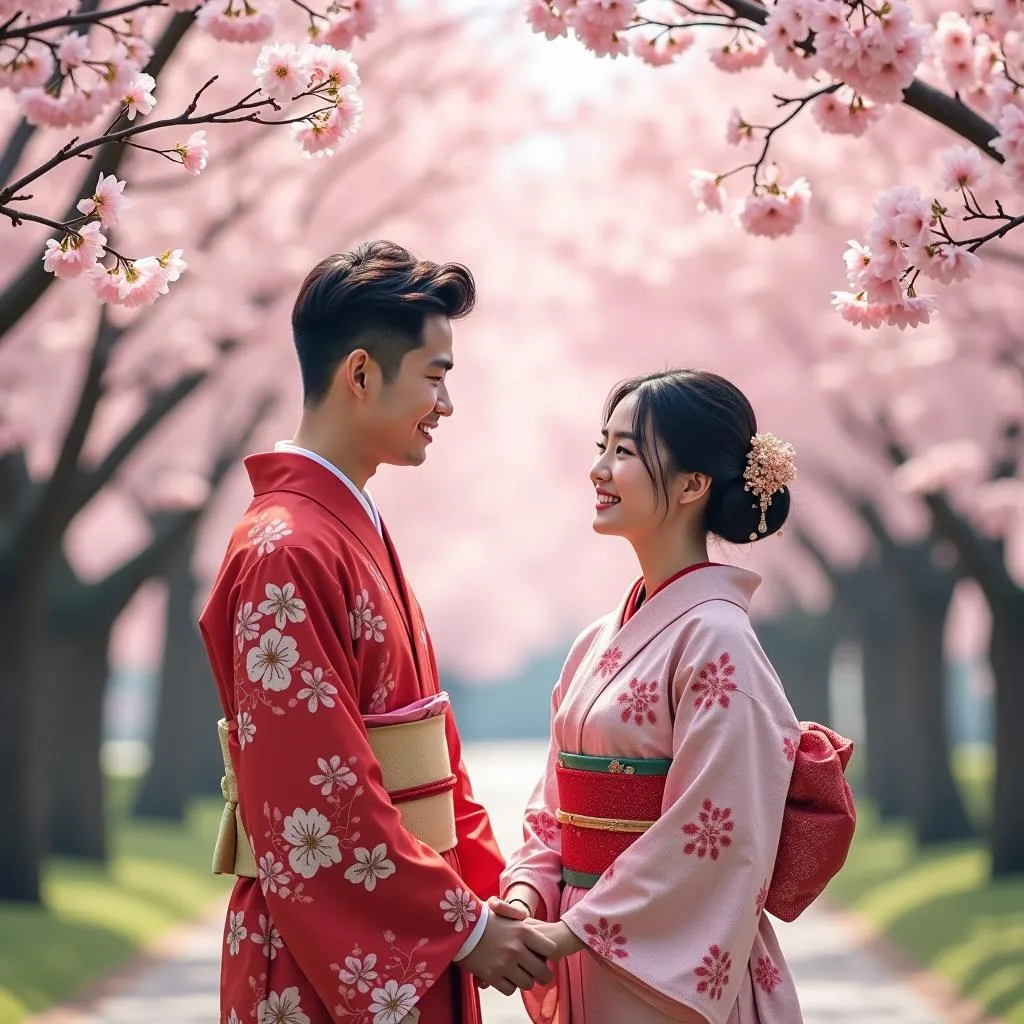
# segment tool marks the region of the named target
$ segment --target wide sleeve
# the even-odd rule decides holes
[[[775,675],[744,618],[744,625],[700,629],[684,644],[671,689],[674,707],[672,764],[667,778],[662,816],[563,917],[563,921],[589,948],[589,952],[645,1000],[673,1018],[722,1024],[729,1016],[745,977],[775,859],[791,771],[790,746],[800,731]]]
[[[555,727],[555,719],[565,691],[571,683],[576,671],[599,631],[600,623],[596,623],[581,634],[570,651],[551,696],[551,730],[545,767],[533,790],[524,812],[523,829],[524,841],[511,856],[501,879],[501,893],[505,894],[514,883],[525,883],[535,889],[541,898],[543,906],[537,908],[537,918],[550,921],[557,920],[562,888],[561,832],[555,814],[558,807],[558,791],[556,770],[559,748]]]
[[[238,782],[240,812],[258,864],[258,879],[283,942],[326,1006],[343,1008],[350,1015],[364,1014],[381,990],[410,1010],[455,957],[480,911],[479,901],[444,859],[406,832],[386,792],[358,710],[355,662],[346,627],[348,610],[341,586],[315,554],[296,546],[281,546],[255,563],[240,580],[234,596],[236,631],[234,686],[237,715],[230,734],[230,751]]]
[[[499,892],[499,881],[504,862],[486,811],[475,799],[467,770],[462,758],[461,743],[454,716],[449,710],[446,723],[446,730],[450,759],[457,782],[453,792],[457,843],[456,852],[460,873],[468,887],[482,899],[486,900]]]

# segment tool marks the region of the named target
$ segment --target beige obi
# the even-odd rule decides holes
[[[380,766],[384,788],[399,811],[404,828],[424,844],[441,854],[457,846],[453,792],[457,780],[451,769],[445,730],[445,714],[416,721],[367,729],[371,748]],[[228,747],[229,725],[224,718],[217,723],[225,773],[220,784],[225,803],[213,858],[213,873],[257,878],[256,860],[241,819],[237,782]]]

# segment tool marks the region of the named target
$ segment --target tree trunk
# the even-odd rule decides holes
[[[993,624],[990,645],[990,658],[995,684],[996,765],[990,847],[992,856],[992,873],[994,877],[1024,873],[1024,803],[1020,790],[1024,774],[1024,745],[1020,733],[1024,717],[1024,605],[1024,592],[1017,588],[992,604]]]
[[[43,846],[42,809],[43,780],[40,772],[44,762],[39,725],[38,709],[44,705],[30,683],[35,639],[37,635],[38,580],[32,579],[33,573],[14,570],[0,578],[0,647],[4,652],[0,685],[0,769],[0,860],[0,901],[40,902],[40,862]]]
[[[48,720],[51,739],[46,748],[60,752],[49,778],[46,811],[48,831],[48,849],[54,853],[103,861],[107,855],[105,798],[105,782],[100,761],[104,699],[109,672],[108,652],[111,622],[51,625],[47,630],[45,653],[41,660],[41,669],[55,679],[63,692],[53,705]]]
[[[834,619],[828,615],[811,615],[802,611],[793,611],[780,620],[757,622],[756,633],[784,686],[788,698],[798,718],[829,725],[830,717],[829,683],[833,656],[839,638]]]
[[[920,594],[906,607],[910,660],[907,684],[911,715],[910,727],[908,732],[910,809],[918,843],[922,845],[966,839],[975,834],[951,768],[947,713],[944,638],[951,587],[945,600],[942,593],[935,594],[931,600]]]
[[[906,739],[905,688],[906,666],[892,629],[873,616],[865,625],[860,640],[862,660],[864,710],[866,730],[866,761],[865,782],[868,795],[875,801],[881,819],[907,817],[910,805],[905,743]]]
[[[166,632],[161,671],[152,763],[135,808],[137,815],[177,821],[183,819],[188,800],[198,792],[210,792],[218,783],[222,772],[215,723],[221,714],[194,616],[195,580],[191,569],[191,546],[165,574],[168,585]],[[200,772],[208,773],[213,768],[214,778],[200,778]]]

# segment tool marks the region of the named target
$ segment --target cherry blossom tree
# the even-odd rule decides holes
[[[47,804],[38,798],[48,748],[40,725],[49,712],[43,687],[26,687],[23,681],[48,667],[38,656],[49,623],[68,621],[68,608],[94,612],[90,637],[88,703],[78,710],[95,726],[76,751],[86,759],[97,734],[109,624],[134,590],[169,558],[169,543],[179,558],[196,521],[181,513],[157,553],[155,538],[118,567],[104,567],[96,583],[85,580],[59,548],[103,497],[132,485],[143,503],[168,466],[193,475],[206,473],[218,432],[184,458],[178,438],[193,436],[196,402],[215,412],[219,429],[226,400],[254,401],[264,387],[279,396],[287,348],[281,345],[288,303],[302,275],[324,252],[355,241],[381,220],[442,194],[498,140],[515,133],[519,113],[481,126],[472,110],[491,101],[491,91],[507,70],[500,61],[476,67],[454,38],[465,22],[426,12],[406,19],[366,67],[363,86],[382,113],[335,161],[294,161],[288,149],[267,144],[262,126],[236,125],[222,159],[206,171],[203,206],[188,211],[187,176],[132,175],[142,213],[118,226],[119,237],[139,242],[169,227],[189,242],[194,270],[166,301],[154,306],[81,303],[86,281],[74,281],[37,301],[9,334],[0,366],[9,401],[0,414],[4,469],[11,481],[1,518],[5,593],[22,597],[4,625],[12,662],[25,670],[0,676],[9,777],[4,815],[26,823],[0,850],[6,896],[32,900],[37,893],[39,854],[44,845]],[[167,96],[182,91],[208,61],[209,40],[192,35],[162,75]],[[95,799],[80,806],[73,829],[59,839],[63,850],[96,855],[102,851]],[[421,132],[425,105],[452,115],[443,131]],[[260,256],[270,230],[278,260],[270,264]],[[226,269],[232,273],[234,299],[224,302]],[[64,735],[67,723],[56,715],[49,735]],[[100,792],[94,748],[90,792]],[[89,548],[112,542],[103,526]],[[337,217],[320,216],[325,203],[341,206]],[[425,52],[434,56],[429,74],[423,74]],[[448,40],[447,58],[436,49]]]
[[[785,177],[772,159],[778,138],[798,118],[810,116],[822,132],[860,138],[894,106],[902,104],[943,127],[947,147],[938,181],[887,189],[876,201],[862,241],[851,243],[845,255],[849,290],[834,292],[834,306],[845,320],[868,329],[887,324],[903,328],[928,323],[936,304],[933,295],[921,293],[922,278],[946,284],[967,279],[979,265],[978,250],[1024,223],[1024,213],[1013,213],[1024,185],[1024,106],[1020,38],[1024,12],[1016,0],[911,6],[906,0],[891,0],[877,7],[858,0],[777,0],[772,5],[746,0],[528,0],[527,16],[534,29],[552,39],[570,32],[599,57],[632,54],[655,67],[674,63],[694,45],[700,31],[709,31],[708,59],[720,72],[757,77],[761,101],[747,93],[725,122],[728,141],[754,149],[750,158],[722,171],[692,170],[691,187],[701,210],[723,211],[727,198],[725,183],[737,175],[750,186],[732,211],[737,225],[749,234],[773,238],[789,235],[806,219],[812,186],[805,177]],[[774,100],[775,117],[759,115]],[[1002,164],[999,174],[990,174],[987,164]]]
[[[111,7],[94,0],[73,3],[68,0],[5,0],[0,7],[0,86],[14,93],[22,117],[10,135],[0,165],[0,213],[13,226],[42,226],[54,231],[41,260],[26,264],[0,299],[0,337],[4,336],[45,290],[53,278],[87,278],[98,300],[135,308],[152,303],[179,279],[187,264],[173,242],[158,255],[135,257],[116,250],[109,236],[127,208],[126,181],[117,176],[128,152],[145,152],[180,166],[182,174],[200,175],[209,160],[208,127],[250,125],[287,129],[305,154],[330,156],[361,124],[360,75],[346,48],[376,27],[379,6],[371,0],[323,3],[320,9],[294,0],[280,19],[263,0],[242,3],[199,0],[137,0]],[[158,81],[174,53],[193,26],[216,44],[205,51],[205,81],[167,117],[149,118],[157,104]],[[231,46],[266,43],[250,60],[251,74],[222,77]],[[90,169],[72,188],[72,203],[60,214],[58,200],[77,162],[84,160]],[[48,138],[34,147],[39,159],[17,169],[40,128]],[[52,131],[63,132],[67,141],[53,152]],[[101,117],[111,120],[105,129],[95,127]],[[164,16],[154,30],[152,15]]]

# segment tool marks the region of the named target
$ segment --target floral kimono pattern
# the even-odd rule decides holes
[[[764,910],[800,728],[778,679],[756,639],[747,614],[759,576],[736,567],[712,565],[685,574],[658,592],[623,624],[626,599],[614,613],[587,629],[574,644],[553,695],[552,734],[548,765],[533,794],[525,816],[524,843],[510,859],[502,887],[524,881],[539,893],[549,920],[561,918],[589,949],[561,962],[555,984],[523,994],[529,1012],[537,1024],[660,1024],[669,1020],[705,1024],[799,1024],[801,1015],[793,983]],[[660,817],[587,889],[563,885],[556,772],[559,751],[610,758],[670,759]]]
[[[226,920],[221,979],[221,1021],[263,1024],[416,1024],[467,1024],[480,1020],[474,982],[451,963],[480,915],[481,903],[496,892],[502,863],[486,814],[473,799],[453,718],[446,721],[450,760],[458,779],[454,793],[458,847],[441,857],[406,832],[383,786],[361,716],[395,709],[438,692],[437,668],[423,620],[386,535],[382,539],[353,494],[329,471],[299,454],[253,455],[246,463],[256,496],[232,539],[200,624],[230,729],[229,748],[238,783],[240,812],[256,858],[258,877],[237,879]]]

